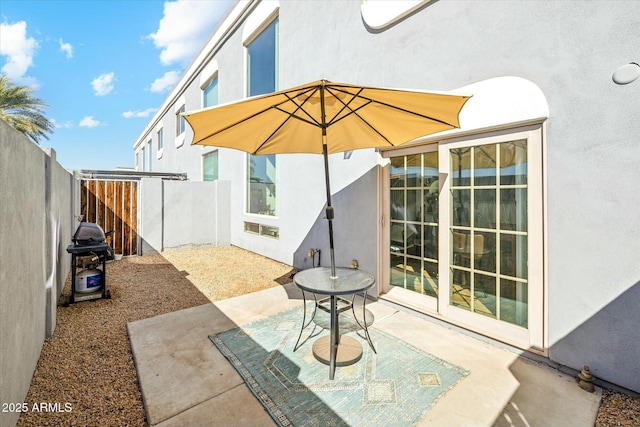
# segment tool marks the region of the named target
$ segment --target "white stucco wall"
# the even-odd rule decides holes
[[[70,255],[65,251],[79,222],[74,218],[79,212],[79,185],[77,180],[56,161],[55,151],[38,146],[0,119],[0,403],[24,402],[38,361],[44,340],[53,334],[56,324],[56,307],[70,269]],[[20,414],[16,412],[1,411],[0,416],[0,426],[14,426]]]
[[[369,29],[361,16],[362,1],[280,2],[279,7],[279,87],[284,88],[321,78],[380,86],[440,90],[464,88],[499,77],[525,79],[547,105],[544,129],[545,217],[546,337],[550,360],[575,368],[587,363],[596,376],[639,391],[640,377],[627,374],[639,371],[635,355],[640,354],[637,327],[640,315],[634,308],[640,290],[640,227],[636,216],[640,209],[640,194],[636,187],[640,177],[640,149],[637,136],[640,132],[640,81],[622,87],[612,83],[611,74],[622,64],[640,60],[640,2],[518,1],[487,2],[481,1],[430,2],[387,28]],[[241,224],[253,217],[244,213],[244,153],[220,150],[220,178],[231,181],[231,243],[289,263],[302,244],[307,245],[324,205],[322,166],[319,156],[279,156],[279,219],[264,219],[264,223],[280,226],[280,241],[246,234]],[[244,56],[242,36],[244,21],[241,17],[237,31],[229,33],[224,43],[212,52],[219,66],[220,103],[244,97]],[[378,163],[374,150],[367,150],[344,162],[339,155],[331,158],[332,186],[336,193],[358,180]],[[191,179],[198,179],[202,148],[169,150],[167,140],[162,162],[155,162],[155,167],[174,172],[188,172]],[[364,179],[372,187],[348,194],[354,208],[347,216],[358,215],[355,207],[370,202],[378,190],[376,183]],[[187,110],[200,108],[198,84],[191,84],[185,93]],[[375,222],[363,224],[363,246],[376,234]],[[501,110],[512,114],[532,109],[516,102]],[[347,236],[336,218],[336,242]],[[235,16],[242,16],[243,7],[252,8],[254,3],[240,2]],[[482,119],[462,115],[463,126]],[[342,254],[340,264],[349,263],[350,255]]]

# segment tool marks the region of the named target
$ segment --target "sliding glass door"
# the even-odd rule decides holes
[[[540,125],[507,132],[498,132],[478,137],[444,141],[434,145],[385,153],[389,158],[387,193],[389,222],[385,243],[388,284],[383,290],[389,298],[427,313],[435,313],[451,322],[533,351],[544,352],[543,334],[544,328],[543,243],[542,142]]]

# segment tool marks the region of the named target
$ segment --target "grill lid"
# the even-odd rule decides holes
[[[76,231],[74,235],[73,240],[76,245],[88,245],[105,242],[106,237],[104,232],[98,224],[94,223],[85,222],[81,222]]]

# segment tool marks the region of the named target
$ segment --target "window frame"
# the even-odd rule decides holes
[[[279,172],[278,167],[279,159],[279,155],[253,156],[249,153],[245,153],[245,179],[247,184],[245,185],[244,214],[248,216],[260,217],[272,219],[276,219],[279,218],[279,198],[277,193],[279,186]],[[273,214],[267,213],[259,213],[250,212],[251,183],[250,170],[250,162],[252,157],[261,158],[265,158],[268,156],[273,156],[275,163],[274,167],[275,171],[275,177],[272,183],[275,190],[275,205],[273,208]],[[271,206],[265,202],[266,206]]]
[[[277,91],[278,90],[279,72],[279,19],[278,10],[276,9],[275,13],[271,14],[247,39],[243,41],[244,47],[244,71],[244,84],[245,96],[248,97],[260,95]],[[250,91],[250,73],[249,46],[259,39],[272,24],[276,24],[275,32],[274,71],[274,89],[270,92],[259,92],[255,93]]]
[[[184,103],[182,106],[177,109],[176,114],[176,137],[180,136],[182,134],[186,131],[186,122],[185,118],[181,114],[185,112],[186,110]]]
[[[274,44],[274,86],[272,91],[265,93],[270,93],[278,90],[279,66],[278,68],[279,56],[279,6],[276,6],[271,9],[266,8],[274,6],[267,3],[261,3],[256,11],[256,15],[251,17],[250,22],[245,27],[243,31],[244,59],[244,90],[246,96],[253,96],[261,94],[263,92],[255,93],[250,92],[250,81],[251,71],[249,57],[249,49],[252,43],[259,39],[272,25],[275,25],[274,34],[275,41]],[[278,219],[279,205],[279,199],[277,193],[279,173],[278,168],[278,156],[274,155],[275,178],[273,183],[275,187],[275,205],[273,208],[273,214],[255,213],[250,212],[251,206],[250,196],[252,190],[251,185],[250,168],[249,166],[252,156],[251,154],[246,154],[244,180],[245,180],[244,191],[244,214],[248,216],[274,219]]]
[[[174,109],[174,114],[177,116],[174,122],[175,128],[175,147],[178,148],[182,147],[184,145],[186,132],[186,119],[179,113],[186,111],[186,103],[184,95],[176,101]],[[181,128],[181,122],[182,124],[182,131]]]
[[[201,108],[207,108],[219,105],[219,82],[218,75],[217,71],[200,86],[201,92]],[[216,99],[214,104],[208,105],[205,103],[206,97],[205,93],[208,88],[212,85],[215,80],[216,84]]]
[[[219,151],[220,150],[216,149],[202,154],[201,169],[201,175],[202,181],[206,182],[210,182],[215,181],[219,179]],[[205,159],[209,156],[213,156],[215,153],[216,159],[216,165],[215,170],[216,168],[215,178],[210,180],[205,179]]]
[[[147,140],[148,156],[148,171],[151,172],[153,171],[153,143],[152,139]]]
[[[156,157],[157,159],[161,159],[163,155],[164,147],[164,128],[161,122],[156,128],[156,139],[157,153]]]

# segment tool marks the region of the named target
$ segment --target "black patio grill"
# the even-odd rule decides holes
[[[77,302],[101,298],[110,299],[111,295],[106,286],[106,260],[114,258],[113,251],[109,244],[106,241],[106,237],[112,235],[114,231],[110,231],[105,234],[101,227],[97,224],[88,222],[81,222],[73,236],[73,244],[68,246],[66,250],[72,255],[71,264],[72,277],[71,290],[71,294],[64,303],[65,306]],[[76,295],[77,257],[91,257],[98,262],[102,264],[100,271],[101,281],[101,289],[84,295]]]

